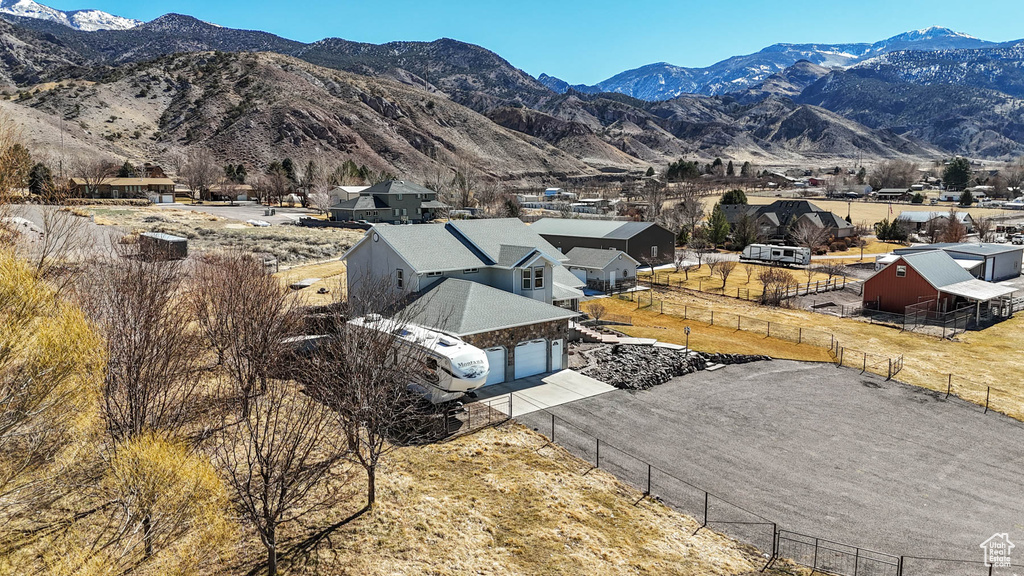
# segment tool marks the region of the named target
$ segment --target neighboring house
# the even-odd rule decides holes
[[[786,241],[790,236],[792,231],[806,221],[816,227],[828,229],[831,236],[838,239],[853,236],[854,226],[835,213],[825,210],[806,200],[779,200],[767,205],[760,206],[748,205],[721,205],[727,219],[732,228],[738,223],[744,214],[753,220],[760,230],[772,241]]]
[[[926,230],[930,222],[937,220],[940,224],[944,221],[948,221],[949,212],[903,211],[897,216],[896,221],[901,223],[911,232],[919,233]],[[965,211],[956,212],[958,221],[963,224],[969,234],[974,231],[974,224],[973,219],[969,213]]]
[[[545,218],[532,224],[530,228],[563,253],[567,253],[575,248],[615,249],[624,252],[640,263],[658,265],[673,262],[675,252],[675,233],[657,224],[648,222],[631,222],[600,220]]]
[[[871,186],[866,184],[862,185],[848,184],[839,187],[829,195],[830,197],[851,198],[862,198],[868,196],[872,191]]]
[[[87,186],[86,179],[80,178],[71,178],[72,193],[75,197],[112,199],[127,198],[147,198],[153,195],[162,195],[169,194],[173,195],[175,186],[174,182],[167,178],[108,178],[93,186]]]
[[[883,188],[874,193],[875,200],[882,202],[904,202],[912,200],[912,194],[909,188]]]
[[[329,191],[330,206],[333,206],[342,202],[357,198],[361,193],[369,188],[369,186],[336,186]]]
[[[484,350],[494,366],[503,367],[492,371],[488,379],[489,384],[563,368],[567,365],[568,321],[575,317],[584,284],[561,264],[567,258],[518,219],[454,220],[445,224],[425,224],[417,226],[376,225],[343,256],[347,263],[349,294],[358,294],[362,281],[390,278],[395,288],[415,296],[413,313],[416,323],[449,332]]]
[[[960,202],[963,192],[959,191],[945,191],[939,194],[939,201]],[[975,202],[987,198],[985,190],[986,187],[976,187],[971,190],[971,196]]]
[[[640,264],[636,259],[621,251],[613,249],[604,249],[577,247],[566,253],[567,261],[563,263],[566,268],[578,278],[589,286],[602,291],[607,291],[618,287],[627,286],[635,284],[637,268]]]
[[[934,309],[940,312],[951,311],[969,303],[974,304],[979,314],[982,302],[987,304],[1011,296],[1015,288],[978,280],[968,272],[949,254],[941,250],[932,250],[900,256],[865,281],[863,285],[863,306],[868,308],[898,314],[905,314],[907,306],[920,304],[930,300],[935,302]]]
[[[965,269],[977,278],[991,282],[997,282],[1021,276],[1022,264],[1024,257],[1024,246],[1009,245],[988,243],[977,244],[971,243],[941,243],[894,249],[894,255],[903,255],[912,254],[934,250],[941,250],[947,253]]]
[[[144,164],[142,171],[143,171],[143,176],[147,178],[156,178],[163,179],[167,178],[167,177],[161,166],[148,162]]]
[[[223,201],[248,201],[253,194],[253,189],[251,185],[247,184],[236,184],[228,186],[228,191],[230,195],[225,193],[221,184],[214,184],[209,187],[209,193],[212,200]]]
[[[437,217],[438,213],[447,206],[437,201],[435,192],[414,183],[398,180],[379,183],[359,192],[358,196],[338,203],[330,208],[331,221],[365,221],[371,223],[388,223],[397,224],[429,222]]]

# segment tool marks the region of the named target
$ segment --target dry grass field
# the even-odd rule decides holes
[[[379,478],[377,507],[340,527],[301,557],[286,557],[287,574],[432,575],[625,575],[646,574],[689,575],[736,575],[756,573],[766,562],[755,550],[708,530],[697,531],[699,523],[647,498],[602,470],[590,470],[590,466],[521,425],[511,424],[439,444],[398,449]],[[768,574],[804,574],[808,572],[781,563]],[[259,560],[260,546],[252,542],[252,558],[240,559],[246,567]],[[357,511],[335,509],[333,523]],[[294,533],[290,542],[301,541],[303,534]]]
[[[953,391],[968,400],[984,403],[987,385],[996,388],[991,398],[993,408],[1018,418],[1024,418],[1024,356],[1020,343],[1024,341],[1024,314],[980,331],[973,331],[958,335],[954,341],[946,340],[853,319],[815,313],[798,309],[762,307],[754,303],[724,297],[658,288],[654,297],[676,307],[687,305],[713,309],[721,312],[744,315],[789,326],[820,330],[834,334],[849,354],[867,353],[878,358],[904,356],[904,368],[897,378],[907,383],[943,392],[947,390],[949,374],[953,374]],[[642,335],[682,344],[684,337],[677,328],[680,323],[670,314],[659,316],[656,311],[636,311],[636,303],[608,300],[610,313],[632,314],[636,326],[623,329],[632,335]],[[733,330],[733,337],[709,329],[709,334],[719,334],[718,339],[707,340],[726,351],[747,349],[751,353],[777,354],[762,351],[770,347],[777,349],[779,358],[806,359],[806,347],[783,341],[759,346],[750,342],[746,333]],[[691,335],[691,344],[695,349],[712,350],[714,346],[705,346]],[[690,321],[693,330],[706,331],[705,325]],[[641,318],[648,326],[636,324]]]
[[[329,261],[298,265],[281,270],[276,276],[286,285],[306,279],[319,278],[320,280],[308,287],[294,292],[295,296],[301,299],[304,304],[313,305],[325,305],[334,302],[338,296],[338,291],[344,291],[346,279],[345,275],[346,263],[338,258]],[[325,294],[316,293],[321,288],[326,288],[329,292]]]
[[[679,286],[712,294],[725,294],[735,297],[740,293],[746,298],[748,289],[751,297],[762,294],[762,286],[758,280],[758,273],[772,267],[755,264],[739,263],[728,277],[724,284],[717,271],[713,276],[709,266],[705,264],[698,269],[690,270],[688,274],[671,270],[657,272],[657,282],[664,283],[667,278],[672,287]],[[828,275],[815,270],[813,267],[809,270],[798,268],[787,269],[792,275],[796,284],[803,284],[819,282],[823,285],[828,281]],[[641,271],[637,274],[642,286],[650,280],[650,273]],[[751,272],[748,278],[747,266]]]

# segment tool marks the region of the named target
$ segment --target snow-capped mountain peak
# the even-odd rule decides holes
[[[133,28],[141,24],[141,21],[125,18],[107,13],[99,10],[87,9],[71,11],[61,11],[30,0],[0,0],[0,13],[27,18],[37,19],[55,22],[81,31],[114,30],[123,30]]]

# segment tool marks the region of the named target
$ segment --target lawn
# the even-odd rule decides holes
[[[346,263],[338,258],[330,261],[298,265],[281,270],[276,275],[286,286],[301,280],[312,278],[319,278],[320,280],[309,287],[293,292],[297,297],[301,299],[304,304],[313,305],[324,305],[329,304],[337,300],[337,292],[344,290],[346,279]],[[318,294],[317,291],[322,287],[330,291],[326,294]]]
[[[734,314],[740,314],[783,325],[821,330],[833,334],[852,356],[863,352],[881,358],[904,355],[904,367],[897,379],[908,383],[943,392],[947,390],[949,374],[953,374],[953,391],[972,401],[984,403],[987,385],[998,388],[991,397],[994,409],[1024,419],[1024,357],[1019,344],[1024,340],[1024,314],[980,331],[967,332],[950,341],[849,318],[843,318],[797,309],[761,307],[755,303],[718,296],[702,295],[658,288],[654,297],[678,308],[685,305],[696,306]],[[635,302],[616,303],[610,312],[630,314],[638,318]],[[676,325],[670,314],[661,317],[653,316],[647,322],[667,329]],[[781,350],[803,348],[781,340],[776,346]],[[761,353],[762,348],[752,345],[749,353]],[[745,338],[742,332],[736,332],[735,339]],[[691,333],[691,345],[698,349],[699,343],[694,343]],[[793,357],[804,352],[792,351]]]
[[[749,289],[751,298],[762,293],[762,286],[758,279],[758,274],[767,269],[780,269],[775,267],[749,263],[739,263],[732,271],[724,285],[719,274],[712,275],[710,267],[706,264],[697,269],[690,270],[688,274],[671,270],[656,272],[657,282],[662,283],[668,281],[671,286],[677,286],[714,294],[727,294],[734,297],[741,293],[745,298]],[[828,275],[814,270],[813,265],[810,270],[800,268],[784,269],[793,275],[795,285],[820,282],[823,286],[828,280]],[[641,269],[637,275],[641,285],[646,285],[650,278],[650,273]],[[750,275],[746,275],[749,267]],[[837,280],[842,281],[841,276]]]

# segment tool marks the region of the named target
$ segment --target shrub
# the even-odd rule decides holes
[[[147,199],[102,199],[80,198],[68,198],[63,203],[70,206],[82,206],[86,205],[107,206],[148,206],[152,203]]]
[[[829,246],[829,251],[835,252],[839,252],[844,251],[848,249],[848,247],[846,243],[842,241],[832,242]]]

